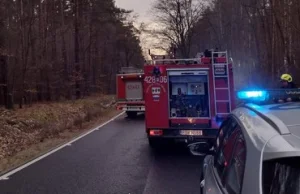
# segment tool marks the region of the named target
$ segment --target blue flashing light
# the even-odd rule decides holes
[[[300,89],[298,88],[295,88],[291,89],[273,89],[255,90],[251,90],[237,91],[237,98],[242,101],[246,102],[261,103],[271,103],[275,102],[276,103],[294,101],[292,102],[299,101],[300,101]]]
[[[264,101],[266,100],[268,96],[268,92],[266,91],[238,91],[237,95],[238,99],[243,100],[247,100],[260,101]]]

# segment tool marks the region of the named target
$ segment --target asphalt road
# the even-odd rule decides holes
[[[190,155],[183,147],[172,145],[159,153],[155,153],[149,148],[144,129],[144,120],[142,116],[135,120],[131,120],[122,116],[108,124],[66,147],[10,176],[8,180],[0,180],[0,193],[3,194],[88,194],[194,194],[198,193],[201,158]]]

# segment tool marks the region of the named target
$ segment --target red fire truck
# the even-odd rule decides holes
[[[128,117],[132,118],[136,116],[138,112],[144,112],[145,110],[144,96],[143,89],[143,84],[144,74],[142,69],[138,69],[133,67],[123,67],[120,72],[117,76],[116,80],[117,87],[116,85],[117,91],[117,109],[120,110],[126,111]]]
[[[202,57],[191,59],[171,59],[153,60],[144,65],[144,72],[145,76],[144,81],[145,105],[146,110],[145,115],[146,130],[150,146],[155,148],[163,141],[170,139],[189,143],[194,141],[201,142],[210,143],[217,134],[220,122],[227,116],[235,106],[234,101],[234,91],[232,65],[228,61],[227,52],[212,52],[210,57]]]

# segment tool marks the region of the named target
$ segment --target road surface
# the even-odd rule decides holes
[[[0,180],[0,193],[3,194],[184,194],[182,193],[194,194],[198,193],[199,178],[201,158],[192,156],[185,150],[180,148],[173,149],[169,148],[159,153],[154,153],[148,146],[147,139],[144,130],[144,119],[141,117],[134,120],[128,120],[125,116],[121,116],[108,124],[73,143],[69,146],[63,148],[10,176],[8,180]]]

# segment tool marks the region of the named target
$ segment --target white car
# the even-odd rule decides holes
[[[245,104],[234,110],[228,118],[221,126],[214,145],[204,159],[203,164],[203,170],[201,174],[200,191],[201,194],[300,194],[300,102],[289,102],[287,103],[263,105],[251,104]],[[193,154],[201,154],[196,150],[201,148],[201,142],[189,145]]]

